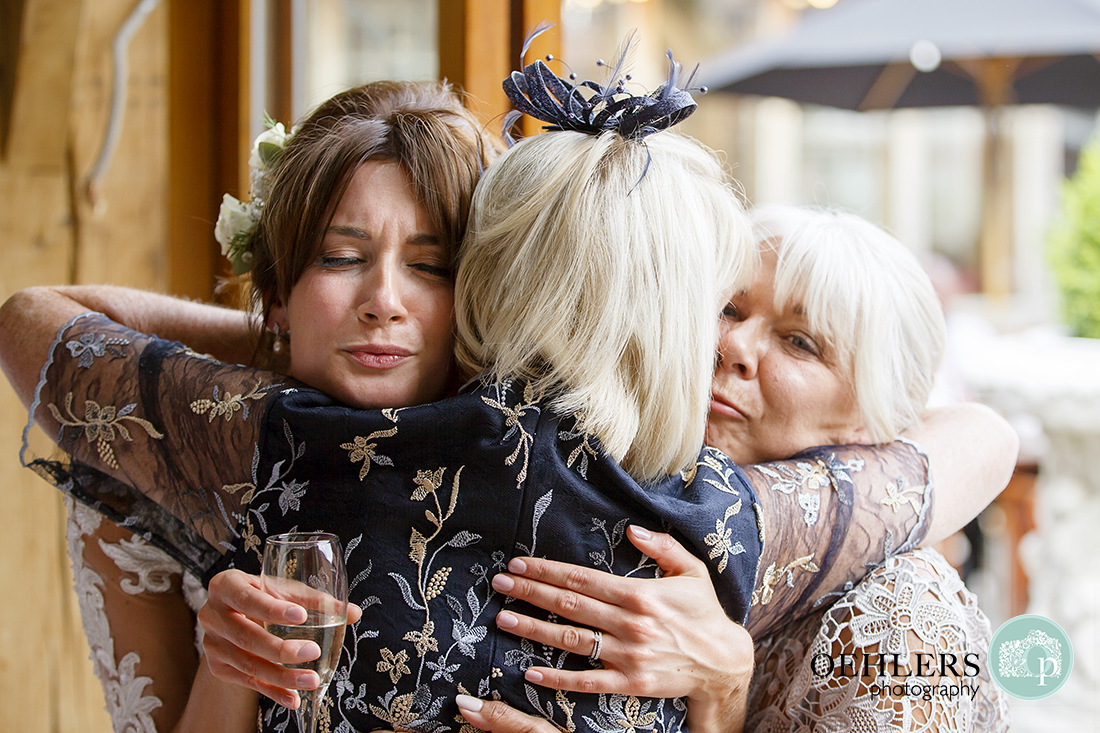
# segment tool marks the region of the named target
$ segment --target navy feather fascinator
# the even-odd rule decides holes
[[[505,118],[504,129],[508,131],[521,114],[525,114],[548,123],[543,128],[547,130],[572,130],[596,135],[612,129],[626,139],[641,140],[647,136],[675,125],[692,114],[697,105],[687,88],[678,88],[676,82],[681,66],[674,60],[671,50],[666,54],[670,64],[667,80],[650,94],[632,95],[624,87],[630,75],[620,76],[633,43],[632,35],[624,44],[605,84],[589,80],[575,82],[557,77],[541,59],[525,66],[522,72],[514,71],[503,83],[504,90],[516,109]],[[525,39],[524,52],[534,38],[549,26],[540,26]],[[695,76],[694,71],[684,86],[689,88]],[[599,61],[597,65],[606,66],[605,62]]]

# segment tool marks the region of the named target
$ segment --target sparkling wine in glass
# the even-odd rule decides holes
[[[302,533],[298,532],[271,536],[267,538],[264,550],[261,580],[264,590],[274,596],[297,604],[306,609],[307,618],[303,624],[267,624],[267,631],[283,639],[304,639],[316,642],[322,651],[319,658],[305,663],[286,665],[292,668],[311,669],[320,676],[320,685],[314,690],[298,690],[301,702],[297,712],[300,733],[316,733],[319,707],[339,661],[347,620],[347,582],[341,545],[337,536],[323,532]]]

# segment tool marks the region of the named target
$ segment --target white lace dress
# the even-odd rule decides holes
[[[828,608],[757,642],[756,673],[750,694],[747,730],[759,733],[817,733],[832,732],[881,733],[939,731],[1008,731],[1009,713],[1006,697],[988,677],[986,660],[991,633],[989,622],[956,572],[937,551],[922,549],[892,557]]]
[[[164,552],[86,506],[66,496],[65,504],[68,510],[67,545],[84,633],[89,645],[95,673],[103,688],[106,708],[116,733],[153,733],[170,730],[178,720],[192,684],[201,647],[201,628],[196,624],[194,615],[205,602],[207,594],[201,583]]]

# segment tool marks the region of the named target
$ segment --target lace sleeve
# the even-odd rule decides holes
[[[790,460],[747,467],[744,471],[758,494],[764,530],[764,544],[746,626],[755,639],[795,620],[841,595],[889,556],[916,548],[931,521],[932,486],[927,457],[911,442],[899,441],[885,446],[845,446],[813,449]]]
[[[192,352],[182,345],[134,332],[98,314],[82,314],[60,330],[42,374],[32,407],[32,417],[67,455],[55,460],[36,459],[27,463],[25,439],[23,461],[67,493],[163,548],[200,579],[232,544],[240,508],[251,494],[257,438],[264,413],[280,381],[276,375],[244,367],[227,365]]]

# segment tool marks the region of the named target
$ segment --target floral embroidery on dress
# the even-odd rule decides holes
[[[195,414],[208,416],[209,422],[213,422],[218,417],[224,417],[226,421],[230,421],[235,413],[241,412],[243,419],[248,419],[250,410],[250,401],[257,401],[263,399],[270,387],[256,384],[245,394],[227,395],[223,400],[220,388],[217,384],[212,389],[212,399],[199,399],[192,402],[189,407]]]
[[[619,519],[609,535],[606,528],[607,522],[603,519],[592,516],[590,532],[602,534],[607,544],[607,550],[593,551],[589,553],[589,558],[593,565],[608,572],[614,572],[615,552],[625,537],[625,531],[630,522],[629,518]],[[618,572],[624,577],[630,577],[642,571],[648,570],[652,572],[659,571],[659,566],[649,556],[641,555],[635,567],[627,572]]]
[[[405,634],[403,640],[413,642],[418,657],[422,657],[426,655],[428,651],[438,651],[438,644],[433,635],[435,630],[435,623],[429,620],[425,622],[423,628],[419,631],[410,631]],[[439,584],[440,590],[445,579]],[[445,568],[449,573],[450,568]]]
[[[912,506],[914,513],[920,514],[921,502],[918,498],[923,498],[925,494],[925,487],[906,487],[904,477],[899,477],[896,482],[889,482],[885,485],[887,496],[882,499],[882,504],[891,508],[896,514],[904,504],[908,503]]]
[[[412,407],[397,434],[396,412],[383,418],[377,413],[332,437],[313,434],[309,454],[310,472],[320,459],[332,465],[330,487],[361,510],[362,522],[348,521],[385,560],[362,619],[350,626],[340,663],[329,688],[333,701],[330,724],[337,733],[373,727],[424,733],[470,730],[465,722],[447,713],[457,686],[477,687],[477,697],[522,697],[517,703],[566,731],[675,733],[683,727],[686,709],[682,701],[568,693],[523,685],[522,671],[535,664],[561,669],[599,668],[587,658],[523,640],[493,638],[493,618],[505,601],[489,582],[512,555],[555,556],[563,540],[561,516],[590,490],[581,484],[605,458],[594,438],[578,428],[576,418],[550,415],[531,387],[518,382],[503,385],[485,384],[467,397],[488,463],[469,464],[447,443],[438,463],[406,465],[421,447],[411,426],[425,419]],[[316,398],[309,396],[301,407],[280,404],[270,413],[260,472],[273,475],[251,498],[242,546],[251,558],[266,535],[295,526],[337,528],[341,521],[313,505],[310,495],[318,480],[302,465],[291,468],[304,449],[286,425],[287,444],[281,445],[276,426],[283,413],[298,432],[297,409],[315,409]],[[691,525],[698,545],[712,528],[714,555],[708,565],[728,575],[738,569],[742,608],[747,608],[755,562],[744,562],[760,526],[744,513],[757,502],[739,470],[716,452],[701,453],[697,487],[684,492],[698,508],[699,520]],[[610,503],[595,502],[566,528],[581,562],[623,575],[656,576],[660,568],[626,542],[627,515],[612,490]],[[264,702],[264,731],[292,730],[291,714]],[[554,440],[556,454],[544,464],[535,453],[535,440]],[[652,492],[676,502],[682,488],[673,480]],[[503,518],[516,513],[520,523],[511,531],[497,519],[494,502],[500,502]],[[530,491],[502,497],[499,487],[513,485]],[[546,468],[562,486],[541,484]],[[487,536],[486,528],[500,525],[503,536]],[[276,489],[285,500],[285,513],[276,507]],[[747,537],[734,527],[749,522]],[[601,470],[602,482],[616,473]],[[538,488],[525,480],[539,476]],[[392,530],[405,539],[394,542]],[[377,547],[387,537],[386,550]]]
[[[664,720],[658,721],[658,716],[665,706],[660,701],[651,699],[643,701],[636,697],[619,694],[606,695],[600,694],[597,709],[591,716],[583,716],[583,720],[599,733],[630,733],[640,730],[652,731],[665,730]]]
[[[734,504],[728,507],[721,519],[715,521],[715,532],[706,535],[703,540],[711,549],[708,555],[708,559],[720,558],[716,569],[719,573],[724,572],[729,557],[744,553],[745,549],[740,541],[732,542],[732,529],[726,525],[729,519],[740,512],[743,502],[739,500]]]
[[[381,648],[380,652],[382,660],[377,663],[376,667],[378,672],[383,673],[388,672],[392,683],[397,684],[402,676],[412,672],[405,663],[409,658],[406,650],[399,650],[396,654],[387,648]]]
[[[749,696],[746,730],[792,733],[822,730],[856,730],[868,733],[906,733],[931,732],[1004,733],[1010,724],[1007,700],[984,670],[973,676],[956,676],[952,683],[970,685],[970,690],[954,695],[879,695],[872,686],[901,682],[910,672],[913,652],[936,658],[978,654],[978,669],[985,670],[991,631],[990,624],[955,572],[937,552],[923,549],[890,558],[834,605],[757,642],[757,666]],[[898,653],[897,667],[892,658],[878,674],[823,674],[815,666],[815,659],[864,658],[873,660]]]
[[[65,418],[53,403],[46,405],[56,421],[67,427],[82,427],[87,441],[94,444],[102,460],[109,466],[118,469],[118,464],[110,443],[116,439],[116,435],[130,443],[133,439],[123,421],[130,421],[135,423],[146,431],[149,436],[157,440],[165,438],[149,421],[129,414],[136,410],[136,403],[131,403],[119,409],[110,405],[102,406],[92,400],[86,400],[84,418],[80,419],[72,411],[73,392],[68,392],[64,405],[70,419]]]
[[[496,400],[484,396],[480,397],[484,403],[504,413],[506,431],[501,441],[506,442],[518,435],[515,451],[504,460],[506,466],[513,466],[522,454],[521,467],[516,479],[517,489],[521,486],[527,474],[530,450],[534,437],[523,427],[522,420],[528,412],[540,413],[541,409],[538,404],[542,396],[536,393],[534,387],[529,383],[524,386],[522,401],[511,408],[503,404],[511,385],[511,381],[493,386],[498,396]]]
[[[83,333],[75,340],[67,341],[66,346],[72,358],[77,359],[77,365],[82,368],[90,368],[93,364],[95,358],[102,357],[109,353],[115,358],[125,357],[125,352],[117,347],[130,345],[130,340],[118,337],[108,339],[104,333]]]
[[[860,612],[850,622],[854,642],[862,645],[877,644],[889,654],[898,654],[900,663],[908,664],[910,651],[910,635],[925,641],[952,647],[958,645],[965,636],[965,631],[946,614],[941,603],[928,599],[930,583],[899,577],[891,590],[874,583],[855,602],[855,608]]]
[[[243,548],[246,552],[252,552],[256,555],[257,559],[262,560],[262,555],[260,549],[262,542],[255,530],[252,520],[252,516],[248,515],[245,521],[245,528],[242,534]]]
[[[573,719],[573,712],[575,708],[575,703],[571,702],[564,691],[558,690],[555,694],[555,701],[566,717],[566,721],[563,727],[567,733],[571,733],[576,730],[576,725]]]
[[[145,592],[156,593],[168,592],[171,588],[171,576],[182,574],[183,570],[180,565],[163,551],[138,536],[128,539],[122,539],[116,545],[99,540],[100,548],[122,571],[135,574],[138,581],[125,577],[120,584],[122,590],[128,594],[135,595]]]
[[[812,573],[817,573],[820,569],[817,564],[813,562],[814,554],[797,558],[786,564],[777,568],[773,561],[765,571],[764,576],[758,589],[753,592],[751,605],[766,605],[771,601],[775,587],[785,576],[788,587],[794,587],[794,570],[799,569]]]
[[[574,428],[559,431],[558,439],[564,443],[580,439],[579,443],[571,450],[566,460],[566,465],[572,469],[576,462],[576,469],[582,478],[587,479],[587,471],[590,458],[594,461],[599,459],[599,453],[590,441],[595,437],[581,430],[575,426],[580,417],[574,414],[573,418]]]
[[[775,467],[764,465],[755,466],[758,471],[772,479],[771,490],[790,495],[795,493],[798,505],[803,511],[803,522],[810,527],[815,526],[819,518],[820,502],[819,490],[831,487],[836,491],[838,499],[845,504],[849,503],[849,498],[845,492],[840,491],[840,483],[845,483],[849,488],[853,485],[851,473],[861,471],[866,463],[861,459],[853,459],[843,463],[836,458],[835,454],[830,453],[825,457],[819,457],[812,461],[796,461],[793,466],[786,462]]]
[[[682,475],[685,485],[694,481],[699,467],[704,466],[714,473],[718,475],[721,480],[717,481],[711,478],[704,478],[702,482],[723,492],[736,496],[741,494],[733,487],[736,482],[736,469],[727,459],[723,461],[725,456],[715,449],[708,447],[704,447],[702,455],[702,460],[697,462],[695,467],[688,473]]]
[[[798,504],[804,510],[803,520],[807,526],[813,526],[816,524],[820,507],[820,496],[816,494],[798,494]]]
[[[397,421],[397,411],[393,409],[382,410],[382,414],[395,423],[395,427],[384,430],[376,431],[365,437],[361,436],[355,436],[352,442],[342,443],[340,447],[349,451],[349,460],[353,463],[363,462],[358,476],[361,482],[369,473],[371,462],[381,465],[393,466],[393,461],[388,457],[376,454],[377,443],[372,441],[392,437],[398,434]]]
[[[262,489],[253,486],[242,497],[242,505],[248,508],[244,516],[234,514],[233,518],[245,526],[240,538],[244,541],[244,550],[254,552],[258,558],[262,557],[260,548],[261,542],[253,523],[253,517],[259,525],[261,531],[267,533],[264,514],[270,506],[270,502],[257,503],[256,499],[262,495],[277,491],[277,501],[283,516],[300,509],[300,501],[307,492],[309,481],[299,481],[288,478],[296,463],[306,452],[306,441],[297,442],[288,423],[284,419],[283,426],[283,434],[288,444],[290,457],[289,464],[285,459],[274,462],[270,476]],[[256,480],[257,465],[254,459],[253,468],[253,479]],[[235,484],[234,491],[250,484]]]
[[[107,710],[115,729],[132,733],[156,733],[156,727],[150,713],[163,705],[158,697],[146,694],[146,689],[154,682],[150,677],[136,675],[136,670],[141,658],[135,651],[128,652],[116,664],[114,641],[102,594],[104,579],[84,562],[84,536],[97,530],[102,520],[101,515],[67,497],[65,502],[68,512],[67,545],[84,632],[90,648],[95,673],[103,687]]]

